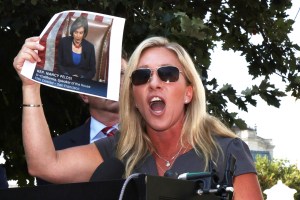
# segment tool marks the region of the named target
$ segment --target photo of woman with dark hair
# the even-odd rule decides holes
[[[70,36],[63,37],[60,41],[58,47],[58,55],[57,59],[58,67],[58,72],[62,74],[71,76],[75,76],[80,78],[91,79],[95,76],[96,71],[95,64],[96,66],[95,54],[95,50],[94,45],[85,39],[88,33],[88,22],[86,17],[80,16],[72,23],[70,30]]]

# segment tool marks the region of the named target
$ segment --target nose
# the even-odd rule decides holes
[[[153,70],[151,73],[150,79],[149,80],[149,84],[151,88],[156,88],[161,86],[162,82],[162,81],[158,75],[157,70]]]

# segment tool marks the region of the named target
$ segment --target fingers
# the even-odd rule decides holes
[[[38,42],[40,38],[38,36],[34,36],[34,37],[27,38],[25,41],[25,43],[28,42]]]
[[[39,37],[32,37],[27,39],[26,39],[24,44],[22,48],[19,53],[20,53],[21,58],[25,58],[25,59],[30,61],[33,62],[39,62],[40,60],[40,59],[36,51],[40,51],[44,50],[44,47],[38,43],[39,39]]]
[[[44,47],[38,43],[39,39],[39,37],[32,37],[27,39],[26,39],[24,44],[19,52],[15,58],[13,64],[15,68],[18,72],[22,69],[23,63],[24,65],[25,60],[27,60],[33,63],[34,62],[40,62],[41,60],[38,55],[37,51],[41,51],[44,50]]]

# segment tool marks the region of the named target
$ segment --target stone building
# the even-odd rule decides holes
[[[269,160],[273,159],[273,150],[275,146],[272,143],[272,139],[265,139],[261,137],[260,138],[257,134],[256,127],[255,129],[249,128],[245,130],[240,130],[239,128],[235,127],[234,126],[233,130],[249,147],[253,158],[255,159],[257,155],[264,156],[268,157]]]

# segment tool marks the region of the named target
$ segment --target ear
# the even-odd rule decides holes
[[[184,99],[184,104],[186,104],[190,103],[193,97],[193,88],[190,84],[189,86],[187,86]]]
[[[79,94],[79,95],[83,101],[87,104],[89,103],[89,100],[88,95],[83,94]]]

